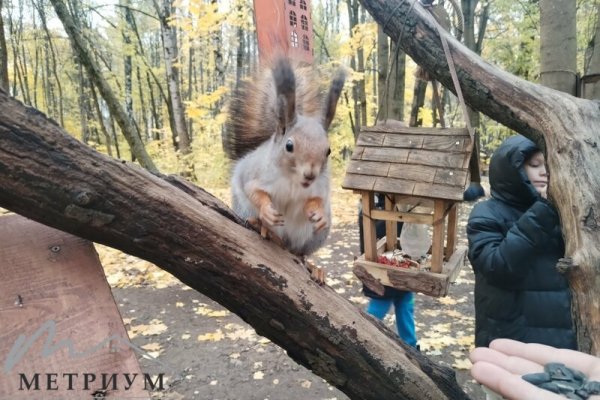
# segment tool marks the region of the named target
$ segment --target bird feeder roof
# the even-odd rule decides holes
[[[370,191],[438,199],[461,201],[465,189],[469,182],[469,162],[472,150],[472,141],[466,128],[433,128],[379,126],[363,128],[360,132],[342,187],[346,189],[358,191]]]

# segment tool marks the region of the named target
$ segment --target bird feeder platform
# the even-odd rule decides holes
[[[363,212],[363,229],[365,253],[355,261],[354,272],[365,285],[377,293],[383,293],[383,286],[389,286],[397,289],[420,292],[435,297],[446,296],[450,282],[454,281],[465,261],[466,247],[457,247],[457,219],[458,209],[470,177],[468,168],[473,144],[467,129],[457,128],[423,128],[380,125],[362,129],[342,186],[361,195]],[[399,250],[397,222],[424,224],[432,228],[432,243],[426,265],[419,269],[391,267],[377,261],[382,252]],[[374,225],[377,220],[386,220],[386,236],[378,242]],[[385,209],[375,208],[375,193],[385,196]]]

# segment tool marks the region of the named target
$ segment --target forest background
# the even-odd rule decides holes
[[[105,97],[77,51],[73,49],[53,4],[64,5],[93,55],[93,62],[115,95],[114,99],[133,124],[133,134],[139,138],[151,160],[162,173],[180,173],[205,188],[225,188],[228,184],[229,166],[221,145],[227,113],[227,102],[236,82],[251,75],[259,63],[252,0],[145,0],[94,1],[0,0],[0,85],[15,97],[47,114],[74,136],[98,150],[117,158],[131,160],[137,154],[129,149],[131,142],[111,107],[111,99]],[[327,72],[342,63],[350,72],[330,134],[334,180],[341,180],[359,127],[375,124],[380,103],[387,97],[392,109],[383,113],[414,125],[441,126],[433,103],[431,86],[415,77],[417,66],[400,52],[396,52],[357,0],[316,0],[311,3],[315,65]],[[461,38],[487,61],[513,74],[534,82],[540,80],[540,14],[537,0],[462,0],[465,26],[461,27],[452,1],[437,1],[437,5],[446,9],[455,36]],[[599,19],[599,0],[576,0],[577,40],[577,72],[582,76],[589,71]],[[484,163],[502,139],[513,132],[482,115],[476,123],[480,136],[480,154]],[[445,126],[464,126],[460,109],[454,96],[442,89]],[[399,66],[388,74],[390,64]]]

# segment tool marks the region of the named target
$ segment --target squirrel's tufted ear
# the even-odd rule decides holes
[[[288,59],[282,58],[276,62],[272,72],[277,94],[277,106],[278,128],[278,132],[285,132],[285,128],[286,128],[293,124],[296,118],[296,81],[294,72]]]
[[[323,115],[324,118],[323,123],[324,129],[327,131],[335,115],[338,100],[341,94],[342,89],[344,85],[346,74],[343,68],[339,68],[335,75],[333,80],[326,100],[325,107]]]

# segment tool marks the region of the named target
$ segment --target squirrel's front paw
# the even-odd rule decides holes
[[[270,202],[260,208],[259,218],[263,224],[270,226],[281,226],[284,224],[283,215],[276,210]]]
[[[318,210],[313,210],[308,212],[308,218],[314,225],[314,232],[317,233],[328,227],[328,220],[325,215],[324,210],[320,209],[316,209]]]

